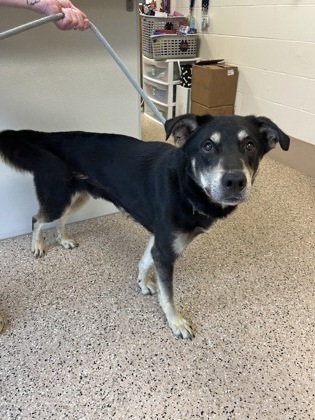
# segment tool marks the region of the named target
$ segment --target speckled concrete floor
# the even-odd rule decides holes
[[[176,339],[169,330],[155,297],[144,297],[138,292],[135,281],[138,261],[144,250],[148,235],[143,228],[121,214],[74,224],[68,227],[69,233],[81,243],[77,249],[66,251],[55,245],[55,231],[46,232],[47,256],[37,261],[30,255],[30,235],[0,242],[1,290],[0,311],[11,320],[0,338],[0,419],[164,419],[179,420],[202,419],[315,419],[315,369],[314,365],[315,337],[315,181],[267,158],[262,164],[251,201],[241,206],[236,213],[193,242],[176,265],[175,276],[176,299],[180,308],[195,327],[196,337],[191,341]]]

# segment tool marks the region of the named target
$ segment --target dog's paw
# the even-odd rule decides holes
[[[32,252],[34,257],[36,258],[40,258],[44,256],[45,254],[45,252],[42,244],[37,244],[33,246],[32,247]]]
[[[141,293],[144,295],[153,295],[157,293],[158,292],[158,288],[156,283],[153,279],[149,278],[146,278],[145,282],[142,278],[138,277],[137,282],[141,290]]]
[[[41,231],[37,233],[38,234],[33,233],[32,238],[31,250],[34,257],[37,258],[43,257],[45,253],[44,248],[44,241],[43,236]]]
[[[169,320],[169,325],[174,335],[180,338],[185,339],[191,339],[194,337],[194,333],[190,324],[179,314],[175,317],[170,321]]]
[[[78,247],[78,243],[71,239],[67,239],[69,238],[60,240],[60,243],[63,248],[68,249],[73,249],[77,247]]]

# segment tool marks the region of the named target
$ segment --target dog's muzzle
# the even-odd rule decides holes
[[[227,194],[238,195],[243,191],[247,184],[247,180],[245,174],[241,171],[237,171],[233,172],[229,172],[225,174],[222,178],[222,185]]]
[[[244,172],[240,171],[236,171],[234,172],[229,172],[224,175],[221,182],[222,186],[224,202],[231,204],[229,205],[237,204],[245,200],[247,196],[246,192],[247,180],[246,176],[245,176]]]
[[[225,173],[210,186],[210,188],[206,188],[208,195],[218,203],[224,205],[236,205],[246,200],[248,196],[248,181],[246,176],[243,171],[230,171]]]

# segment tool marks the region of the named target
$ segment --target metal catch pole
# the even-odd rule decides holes
[[[58,13],[60,14],[50,15],[31,22],[22,25],[11,29],[0,33],[0,40],[5,39],[9,37],[20,33],[25,31],[50,22],[54,22],[64,18],[64,14],[62,13]]]

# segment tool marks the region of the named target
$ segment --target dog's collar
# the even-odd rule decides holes
[[[197,208],[193,202],[188,198],[188,200],[192,208],[192,212],[194,216],[196,213],[200,215],[204,216],[208,218],[210,218],[210,215]]]
[[[179,179],[179,183],[182,196],[186,198],[185,199],[192,211],[192,214],[196,217],[200,216],[206,218],[210,221],[219,218],[225,217],[233,211],[237,206],[228,206],[224,207],[217,203],[211,201],[211,199],[196,182],[194,178],[193,174],[190,173],[190,167],[189,170],[186,166],[186,170]]]

